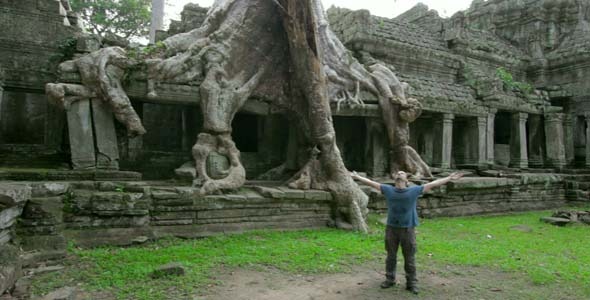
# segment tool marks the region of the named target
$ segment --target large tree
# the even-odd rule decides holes
[[[251,96],[267,101],[275,111],[283,111],[299,129],[297,157],[288,157],[299,170],[288,184],[293,188],[329,190],[332,194],[335,204],[335,218],[341,226],[349,222],[355,230],[367,232],[365,220],[368,198],[351,179],[337,147],[330,102],[363,104],[359,97],[361,89],[374,94],[379,100],[392,156],[390,171],[402,169],[412,173],[430,175],[428,167],[408,144],[408,124],[421,114],[420,102],[406,97],[407,85],[400,82],[388,66],[366,54],[362,64],[350,54],[329,27],[325,12],[319,0],[217,0],[212,6],[204,23],[200,28],[173,36],[163,41],[166,51],[161,52],[162,56],[147,60],[149,97],[158,97],[153,87],[155,81],[180,84],[200,83],[200,104],[203,117],[203,128],[193,148],[197,177],[194,183],[204,195],[242,186],[245,181],[245,170],[240,160],[240,153],[232,139],[232,122],[235,115]],[[85,85],[97,94],[109,95],[108,90],[122,91],[117,79],[122,77],[121,72],[109,73],[109,65],[118,64],[121,71],[125,66],[118,55],[120,50],[95,54],[96,68],[97,83],[104,77],[104,84],[93,88],[89,79]],[[207,164],[210,157],[226,156],[230,167],[219,176],[208,172]],[[64,86],[55,89],[57,96],[77,92],[72,87]],[[134,115],[122,110],[119,114],[134,129]],[[106,97],[106,101],[120,104],[125,97],[116,93],[115,97]],[[114,109],[119,109],[120,105],[113,105]]]
[[[75,12],[79,12],[82,18],[87,24],[92,32],[102,37],[113,34],[127,39],[131,37],[144,37],[149,33],[149,29],[151,17],[151,0],[70,0],[71,7]]]

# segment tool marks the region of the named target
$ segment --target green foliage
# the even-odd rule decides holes
[[[103,37],[109,34],[114,34],[125,38],[146,36],[149,32],[149,27],[151,20],[151,0],[69,0],[73,10],[81,13],[81,16],[87,24],[93,33]]]
[[[496,70],[496,74],[497,76],[505,85],[507,87],[511,90],[516,89],[522,92],[525,96],[525,97],[532,93],[534,89],[532,85],[528,84],[529,83],[515,81],[512,74],[504,68],[499,66]]]
[[[186,240],[168,239],[140,247],[122,248],[111,247],[88,250],[78,249],[70,245],[69,249],[77,260],[69,260],[65,272],[47,274],[36,278],[33,284],[33,292],[37,294],[74,282],[83,284],[83,289],[109,291],[116,294],[119,299],[182,299],[211,282],[211,275],[218,266],[254,268],[271,266],[287,272],[306,273],[330,273],[348,271],[351,265],[384,259],[383,226],[377,221],[381,216],[372,215],[367,223],[374,229],[367,235],[330,229],[287,232],[256,231],[237,235],[223,235],[197,240]],[[547,211],[525,213],[506,216],[424,219],[418,230],[418,261],[484,267],[527,274],[534,283],[561,283],[579,287],[579,282],[590,282],[590,269],[582,267],[590,264],[588,227],[557,227],[540,222],[538,218],[551,214]],[[186,267],[186,276],[173,278],[151,279],[147,275],[159,266],[175,261]],[[524,225],[530,228],[530,232],[518,231],[510,228],[515,225]],[[581,286],[580,293],[590,293],[590,287]]]
[[[61,40],[57,42],[57,46],[58,52],[50,57],[50,62],[55,65],[64,61],[71,60],[76,52],[77,40],[75,37],[68,37],[68,38]]]
[[[159,41],[152,45],[151,44],[147,46],[142,49],[142,55],[148,57],[153,56],[160,53],[164,52],[166,50],[166,46],[165,45],[162,41]]]

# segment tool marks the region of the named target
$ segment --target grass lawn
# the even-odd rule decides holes
[[[348,271],[351,265],[384,259],[383,226],[376,221],[381,217],[373,214],[370,218],[371,233],[367,235],[330,229],[281,232],[259,231],[236,235],[225,235],[195,240],[168,239],[142,246],[126,248],[104,248],[85,250],[70,247],[72,257],[66,261],[67,267],[64,272],[46,274],[36,277],[33,284],[33,292],[38,295],[60,286],[82,284],[83,289],[110,291],[122,299],[161,299],[174,293],[180,297],[190,295],[198,288],[210,283],[214,270],[220,266],[256,268],[270,266],[287,272],[306,273],[330,273]],[[445,218],[421,220],[421,225],[418,229],[418,262],[487,267],[503,271],[516,272],[528,275],[535,284],[562,284],[579,286],[581,295],[590,295],[590,287],[581,283],[590,282],[590,226],[557,227],[540,222],[539,217],[550,215],[551,211],[522,213],[504,216]],[[153,280],[147,276],[154,268],[170,262],[179,262],[187,268],[186,276]]]

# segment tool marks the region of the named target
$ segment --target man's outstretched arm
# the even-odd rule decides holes
[[[352,179],[357,180],[364,184],[369,186],[379,191],[381,191],[381,184],[377,182],[371,180],[367,178],[365,178],[357,174],[356,171],[354,171],[350,173]]]
[[[455,173],[452,173],[448,176],[428,183],[424,185],[424,191],[422,192],[427,192],[433,189],[434,188],[447,184],[448,182],[460,179],[464,174],[457,172],[453,172]]]

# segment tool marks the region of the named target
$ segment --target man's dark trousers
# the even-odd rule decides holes
[[[395,281],[397,258],[397,250],[401,244],[402,251],[404,258],[404,267],[406,275],[406,279],[407,287],[415,287],[417,282],[416,274],[415,255],[417,249],[416,242],[415,227],[405,228],[393,227],[388,225],[386,228],[385,241],[385,245],[387,253],[386,264],[386,278],[391,281]]]

